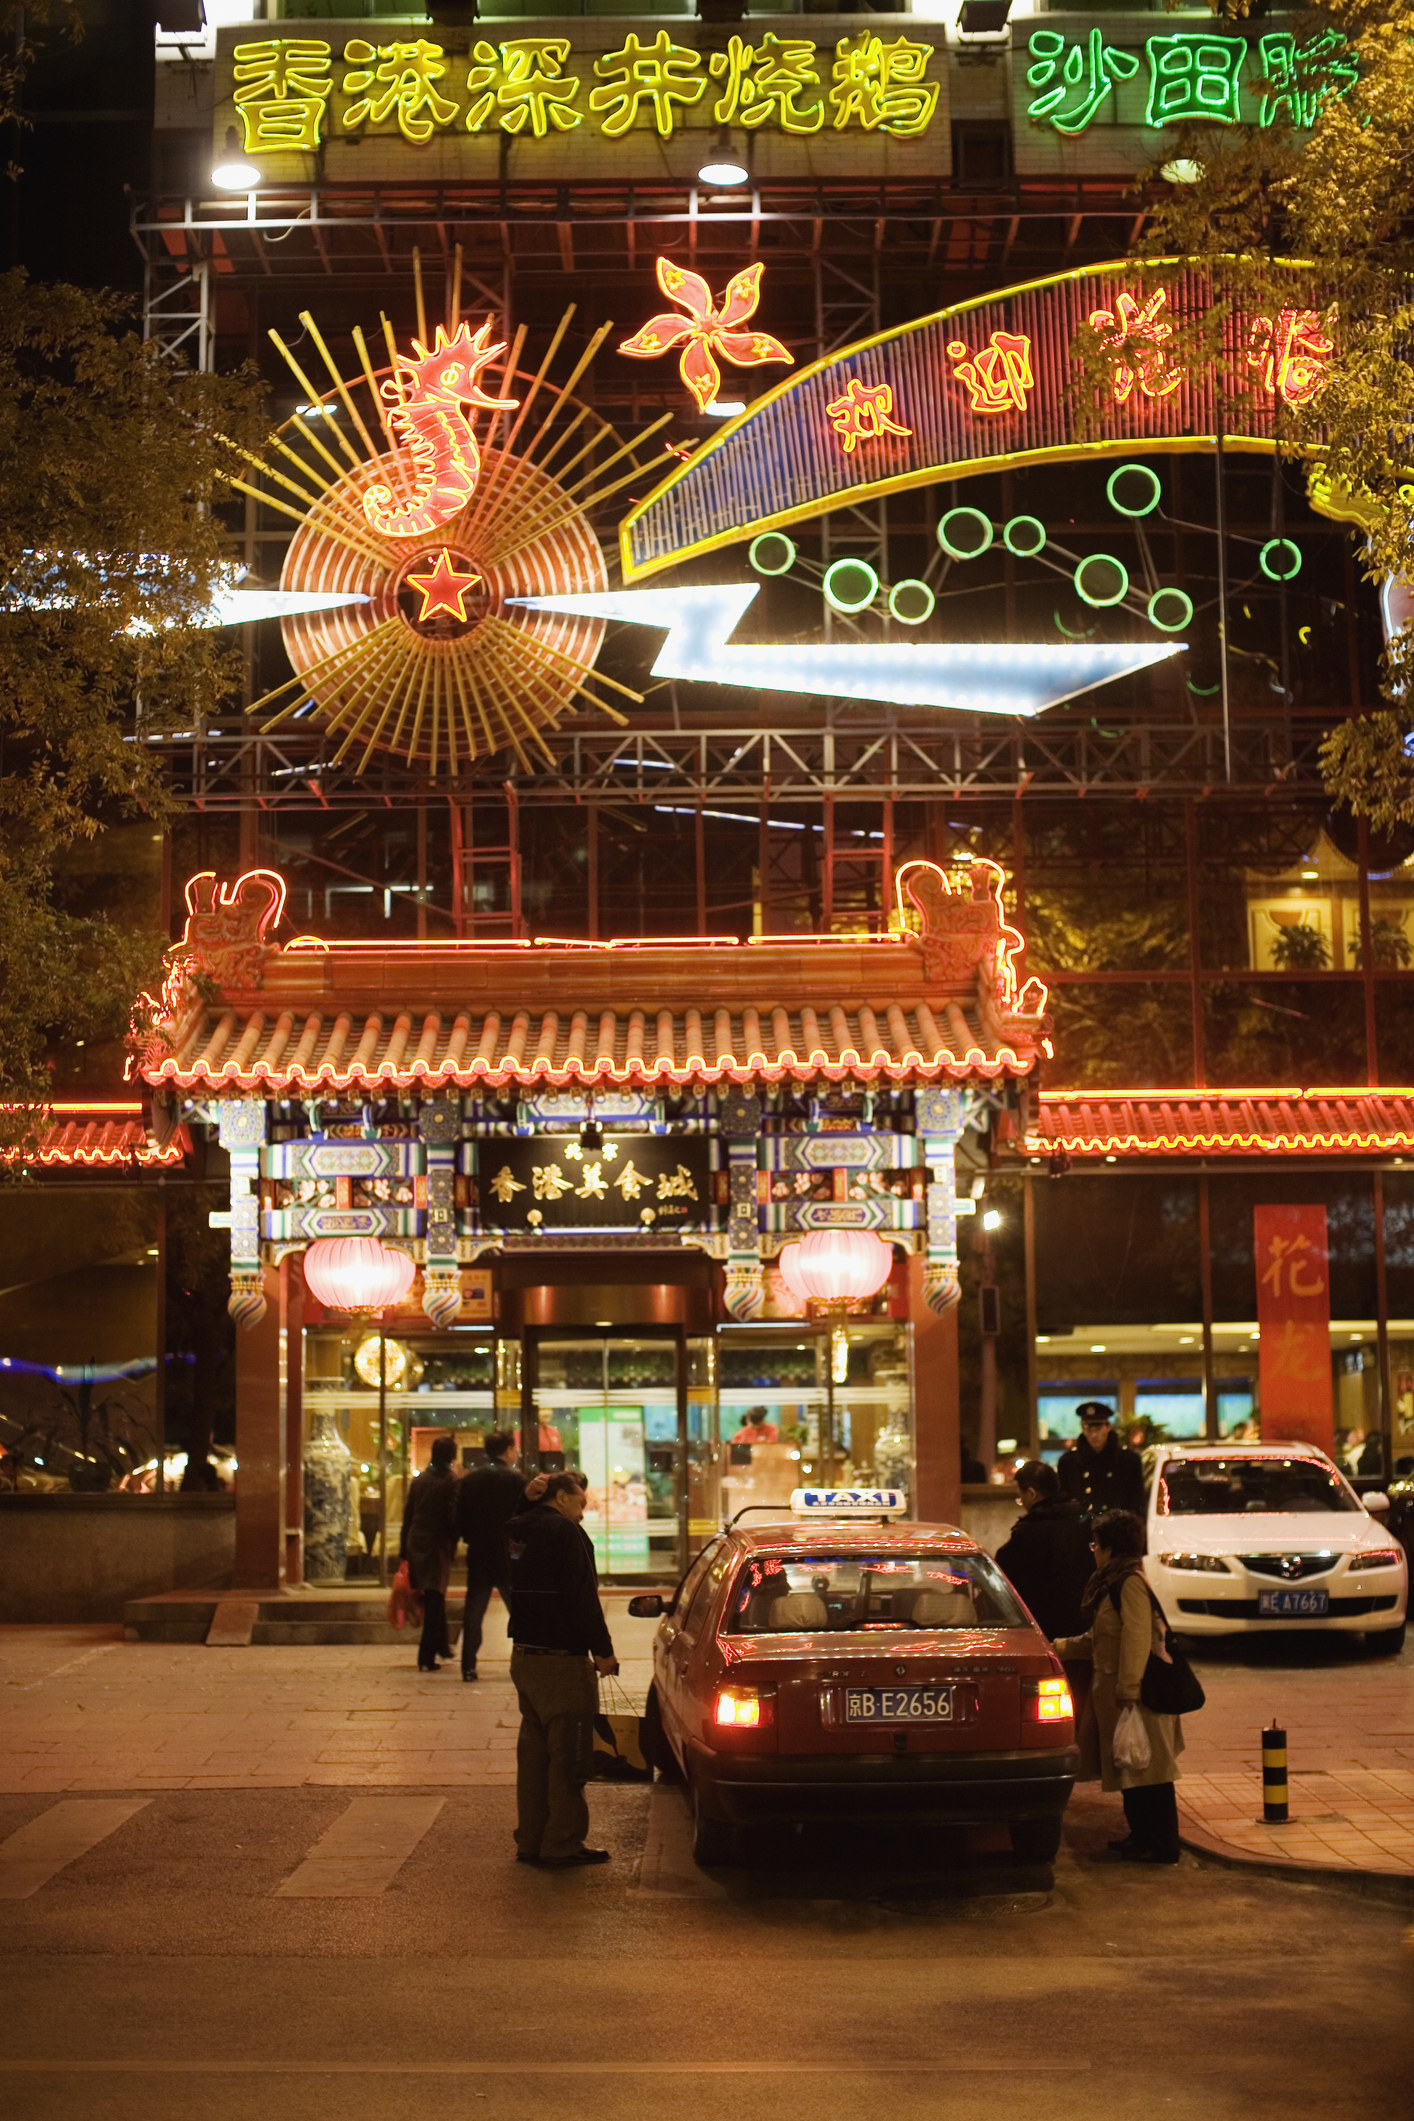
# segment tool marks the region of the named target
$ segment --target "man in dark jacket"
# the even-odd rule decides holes
[[[578,1476],[566,1472],[550,1477],[542,1500],[513,1517],[509,1526],[511,1670],[521,1714],[517,1751],[517,1861],[555,1868],[608,1862],[608,1851],[586,1847],[589,1818],[584,1792],[590,1760],[598,1674],[613,1674],[619,1668],[598,1595],[594,1550],[581,1525],[587,1498]]]
[[[1058,1469],[1061,1494],[1079,1504],[1085,1523],[1111,1509],[1127,1510],[1143,1518],[1147,1506],[1142,1458],[1138,1454],[1122,1446],[1112,1429],[1113,1411],[1101,1402],[1083,1402],[1077,1409],[1081,1430],[1080,1442],[1062,1456]]]
[[[1009,1538],[996,1554],[997,1562],[1049,1639],[1084,1633],[1080,1598],[1095,1568],[1089,1540],[1076,1503],[1061,1496],[1056,1470],[1041,1461],[1031,1460],[1018,1467],[1015,1476],[1021,1513]]]
[[[488,1463],[469,1472],[459,1482],[457,1494],[457,1534],[466,1545],[467,1593],[460,1649],[462,1681],[475,1681],[484,1618],[493,1588],[509,1608],[509,1561],[505,1529],[524,1504],[526,1481],[515,1465],[512,1433],[494,1430],[486,1435],[483,1447]]]
[[[418,1670],[437,1671],[437,1659],[452,1657],[447,1626],[445,1596],[457,1539],[455,1521],[457,1481],[453,1469],[456,1453],[455,1438],[440,1435],[432,1443],[429,1465],[414,1478],[406,1493],[398,1559],[408,1564],[411,1584],[422,1596],[424,1615],[418,1658]]]

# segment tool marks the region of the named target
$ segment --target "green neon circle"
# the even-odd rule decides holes
[[[1147,602],[1146,613],[1150,623],[1160,630],[1172,633],[1180,632],[1191,623],[1194,608],[1191,599],[1184,591],[1171,587],[1164,587],[1155,591]]]
[[[1044,525],[1034,516],[1020,515],[1009,520],[1003,530],[1003,541],[1007,551],[1017,557],[1028,558],[1037,556],[1043,551],[1047,542],[1047,533]]]
[[[879,577],[871,565],[859,558],[844,558],[834,562],[825,573],[823,587],[826,599],[833,609],[845,615],[855,614],[868,608],[878,596],[880,587]]]
[[[913,577],[896,583],[888,594],[888,609],[891,617],[903,624],[911,626],[922,625],[932,615],[936,600],[933,590],[924,582]]]
[[[1107,481],[1107,498],[1115,511],[1131,519],[1146,516],[1158,506],[1161,496],[1161,482],[1152,468],[1142,463],[1126,463],[1116,467]],[[1140,482],[1144,496],[1142,503],[1132,490],[1128,501],[1120,498],[1121,481],[1133,487],[1134,482]]]
[[[1302,568],[1302,556],[1300,550],[1290,539],[1275,538],[1266,541],[1259,554],[1259,566],[1268,578],[1279,583],[1293,580]]]
[[[796,546],[789,537],[777,531],[758,534],[749,547],[749,561],[754,570],[764,576],[778,576],[788,572],[795,562],[797,555]]]
[[[980,557],[992,546],[994,531],[989,517],[973,507],[960,506],[950,510],[939,522],[936,535],[939,545],[950,558],[964,560]],[[960,537],[966,538],[966,526],[971,526],[971,541],[959,542]]]
[[[1129,574],[1122,562],[1108,554],[1094,554],[1082,559],[1075,568],[1074,585],[1077,593],[1085,603],[1095,608],[1106,608],[1120,603],[1129,592]]]

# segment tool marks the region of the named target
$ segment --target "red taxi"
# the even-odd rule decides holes
[[[646,1593],[630,1601],[631,1614],[660,1618],[647,1711],[650,1746],[662,1771],[680,1770],[690,1789],[698,1863],[731,1862],[741,1827],[816,1820],[855,1824],[870,1820],[957,1825],[1004,1822],[1020,1859],[1050,1862],[1078,1765],[1071,1699],[1059,1661],[989,1555],[956,1527],[896,1522],[905,1504],[896,1491],[799,1491],[787,1521],[733,1523],[698,1555],[671,1598]]]

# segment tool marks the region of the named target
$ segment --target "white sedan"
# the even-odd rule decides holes
[[[1313,1446],[1274,1445],[1160,1446],[1150,1493],[1146,1574],[1174,1629],[1193,1636],[1306,1629],[1365,1632],[1371,1648],[1397,1655],[1404,1644],[1408,1591],[1408,1564],[1398,1541],[1371,1516],[1385,1503],[1383,1496],[1360,1499],[1330,1459]]]

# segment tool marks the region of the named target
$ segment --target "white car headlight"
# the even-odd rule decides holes
[[[1362,1571],[1372,1569],[1397,1567],[1401,1559],[1400,1553],[1394,1549],[1377,1549],[1355,1554],[1350,1557],[1349,1572]]]
[[[1175,1569],[1208,1573],[1229,1573],[1228,1563],[1221,1557],[1192,1553],[1162,1553],[1156,1557],[1161,1564]]]

